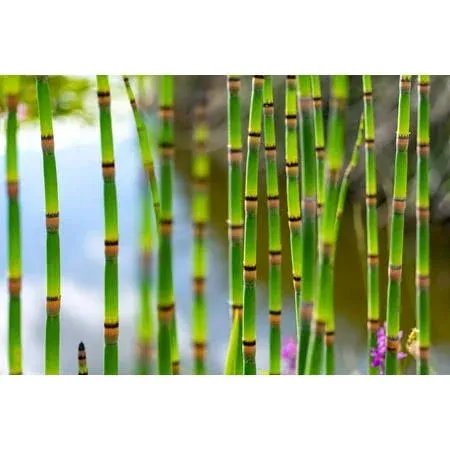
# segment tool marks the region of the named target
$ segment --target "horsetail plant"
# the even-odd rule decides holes
[[[80,342],[78,348],[78,375],[88,375],[87,359],[85,346],[83,342]]]
[[[37,96],[41,137],[41,145],[43,152],[43,160],[45,191],[45,203],[47,238],[46,246],[47,270],[47,291],[46,306],[47,318],[46,322],[45,375],[58,375],[60,368],[60,312],[61,298],[60,275],[60,251],[59,228],[59,212],[57,172],[55,155],[50,92],[47,75],[36,76]]]
[[[430,375],[429,358],[430,336],[430,311],[429,288],[429,248],[430,244],[429,213],[429,164],[430,138],[430,76],[421,74],[418,78],[418,109],[417,128],[418,132],[417,141],[417,168],[416,217],[417,224],[416,251],[416,313],[417,319],[419,356],[416,360],[416,374],[421,375]]]
[[[141,375],[151,374],[153,371],[152,365],[153,345],[153,306],[152,301],[153,295],[153,272],[152,261],[155,230],[154,211],[151,206],[152,204],[151,192],[146,175],[142,171],[140,191],[141,201],[141,215],[139,281],[140,285],[140,306],[138,328],[138,358],[137,373]]]
[[[393,217],[391,222],[390,237],[387,306],[387,332],[386,375],[394,375],[398,374],[398,359],[401,303],[401,288],[403,257],[404,217],[406,204],[407,186],[407,154],[409,142],[410,124],[411,75],[400,75],[398,116],[394,178],[394,184],[392,204]]]
[[[270,361],[269,368],[270,375],[281,375],[281,319],[282,309],[281,286],[281,240],[280,217],[280,204],[278,182],[277,155],[274,112],[273,89],[271,76],[265,76],[263,88],[264,128],[264,141],[265,151],[266,173],[267,204],[268,210],[269,242],[269,322],[270,327],[269,344]]]
[[[345,143],[345,113],[348,99],[349,87],[348,77],[340,75],[331,77],[331,113],[328,136],[326,156],[326,179],[325,200],[320,232],[318,292],[316,303],[314,307],[314,330],[311,334],[311,341],[308,349],[307,374],[316,375],[321,373],[323,359],[324,341],[327,321],[330,316],[333,300],[332,283],[333,259],[335,243],[335,234],[336,216],[343,159],[343,151]],[[327,334],[327,340],[330,344],[334,338],[334,329]]]
[[[376,159],[375,148],[375,129],[372,84],[372,79],[370,75],[362,75],[364,106],[364,130],[365,152],[365,168],[366,212],[367,234],[367,276],[368,284],[367,288],[368,334],[368,371],[369,375],[375,375],[378,371],[371,363],[371,350],[377,345],[377,334],[380,323],[379,278],[378,218],[377,205]]]
[[[311,79],[310,75],[299,75],[297,79],[297,86],[299,125],[299,132],[301,163],[301,200],[302,232],[302,272],[301,313],[302,320],[299,347],[298,374],[303,375],[306,369],[306,361],[311,329],[311,318],[316,296],[316,275],[317,269],[316,265],[317,245],[316,214],[316,161],[314,143],[314,116]]]
[[[257,222],[259,153],[261,142],[261,132],[262,100],[264,76],[260,75],[254,75],[252,81],[252,87],[248,136],[248,146],[246,166],[245,187],[244,232],[244,262],[243,315],[243,338],[242,342],[243,348],[244,375],[256,375],[256,288],[257,268],[256,264],[257,250]]]
[[[302,350],[298,344],[300,339],[301,322],[304,318],[300,319],[300,308],[302,265],[302,247],[301,226],[300,189],[298,149],[297,110],[296,75],[287,75],[285,82],[285,161],[287,204],[287,208],[290,237],[290,245],[293,285],[295,302],[297,337],[297,350],[301,352],[302,360],[305,349]],[[297,360],[300,360],[300,354]]]
[[[157,182],[154,165],[154,160],[148,134],[147,127],[137,104],[134,93],[130,85],[129,76],[122,76],[125,86],[128,98],[132,109],[137,131],[142,163],[150,185],[152,196],[155,217],[157,221],[159,221],[160,209],[160,203]]]
[[[244,224],[243,211],[242,140],[240,94],[240,76],[227,76],[228,139],[228,216],[229,290],[232,315],[232,324],[225,365],[225,375],[242,374],[243,370],[242,337],[243,280],[242,276],[243,266],[243,230]]]
[[[8,283],[9,295],[8,358],[10,375],[22,375],[21,317],[21,287],[22,275],[21,252],[21,228],[19,198],[19,176],[17,150],[17,131],[18,127],[17,114],[20,86],[20,76],[5,76],[5,89],[7,109],[6,134],[6,174],[8,202]]]
[[[111,111],[111,100],[109,80],[107,75],[97,75],[97,94],[99,110],[102,166],[104,201],[105,258],[104,289],[104,375],[118,375],[118,348],[119,326],[119,290],[118,269],[119,237],[117,196],[115,178],[115,163]]]
[[[173,287],[172,254],[173,200],[172,196],[174,152],[174,113],[173,109],[174,89],[174,83],[173,76],[163,74],[160,78],[159,94],[160,92],[159,105],[160,126],[159,147],[161,160],[160,167],[160,194],[161,208],[159,226],[160,243],[158,257],[158,358],[159,374],[164,375],[179,374],[179,358],[176,331],[175,306]]]
[[[207,151],[208,130],[206,116],[207,101],[203,99],[195,107],[194,144],[195,148],[192,172],[193,180],[193,194],[192,215],[194,240],[193,245],[193,275],[192,279],[193,293],[193,302],[192,341],[194,360],[194,374],[203,375],[207,374],[206,361],[207,335],[207,313],[205,297],[205,284],[207,273],[207,248],[205,236],[209,217],[209,189],[210,163]]]

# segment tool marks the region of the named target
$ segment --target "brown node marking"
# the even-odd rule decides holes
[[[322,249],[324,256],[329,257],[331,257],[333,252],[334,245],[331,243],[324,242],[323,244],[322,242]]]
[[[372,150],[374,148],[375,140],[372,138],[366,138],[365,141],[365,146],[367,150]]]
[[[307,97],[301,97],[299,102],[301,110],[306,111],[308,111],[312,109],[313,107],[313,98],[309,96]]]
[[[419,92],[423,94],[428,94],[430,91],[430,83],[428,82],[422,82],[418,83]]]
[[[173,158],[174,156],[174,147],[173,143],[163,142],[162,141],[159,145],[161,154],[164,159],[169,160]]]
[[[270,264],[274,265],[278,265],[281,264],[282,254],[280,250],[270,250],[269,253],[269,260]]]
[[[266,145],[265,148],[266,154],[267,159],[276,158],[277,151],[276,150],[276,146],[274,145]]]
[[[297,115],[295,114],[286,114],[285,117],[285,122],[287,126],[287,127],[291,128],[296,127],[297,123]]]
[[[46,299],[46,311],[48,316],[58,316],[60,312],[61,298],[61,296],[47,296]]]
[[[409,134],[407,135],[403,135],[397,134],[397,146],[399,149],[400,150],[407,150],[409,143]]]
[[[242,343],[243,343],[244,351],[244,355],[247,357],[253,357],[256,353],[256,340],[243,340]]]
[[[166,105],[162,105],[158,107],[159,117],[164,120],[171,119],[174,117],[174,111],[172,106]]]
[[[402,76],[400,83],[401,90],[405,91],[409,91],[410,90],[412,81],[411,78],[403,78]]]
[[[366,194],[366,205],[371,206],[376,206],[377,204],[377,194]]]
[[[255,210],[257,209],[258,197],[256,196],[245,196],[245,209],[254,211]]]
[[[267,196],[267,202],[268,208],[278,208],[280,203],[279,196],[280,195],[276,195],[272,196]]]
[[[389,267],[389,278],[394,281],[399,281],[401,280],[402,272],[402,265],[394,265],[390,264]]]
[[[302,207],[304,211],[312,215],[316,215],[316,197],[310,196],[306,196],[302,198]]]
[[[281,324],[282,312],[281,310],[270,310],[269,313],[269,324],[272,326],[278,326]]]
[[[302,277],[301,276],[297,276],[293,274],[293,283],[294,291],[299,291],[301,288]]]
[[[270,115],[273,114],[274,110],[274,103],[272,102],[267,102],[263,104],[264,112],[266,115]]]
[[[18,277],[9,277],[8,280],[8,288],[10,295],[15,296],[16,296],[20,295],[21,289],[21,278],[20,276]]]
[[[318,108],[316,107],[321,107],[322,105],[322,98],[320,97],[313,97],[313,102],[315,107]]]
[[[316,155],[318,159],[324,159],[325,157],[325,148],[322,146],[316,146],[315,149]]]
[[[335,339],[335,332],[333,331],[328,331],[327,333],[326,331],[325,341],[326,345],[332,345],[334,343]]]
[[[198,360],[204,360],[206,356],[206,349],[207,347],[205,342],[194,341],[192,345],[193,345],[193,354],[195,359]]]
[[[209,186],[209,182],[210,180],[209,176],[199,176],[194,178],[193,183],[194,187],[197,192],[202,192],[206,191]]]
[[[259,87],[263,85],[264,81],[264,76],[262,75],[254,75],[253,78],[253,82],[255,86],[255,87]]]
[[[301,217],[297,216],[288,216],[288,222],[290,230],[296,230],[300,229],[302,221]]]
[[[98,103],[100,107],[109,107],[111,102],[110,93],[110,91],[97,91],[97,93]]]
[[[141,264],[145,267],[146,267],[150,266],[152,259],[152,253],[150,249],[145,249],[141,251],[140,259],[141,257]]]
[[[232,240],[238,240],[242,239],[243,235],[243,228],[244,228],[243,224],[234,224],[228,223],[229,234],[229,238],[230,236]]]
[[[323,204],[321,203],[317,203],[317,215],[321,215],[323,211]],[[339,213],[342,214],[342,212]]]
[[[200,222],[195,222],[193,223],[194,237],[201,239],[202,238],[205,236],[206,227],[206,223],[204,222],[202,222],[198,221]]]
[[[242,148],[233,148],[229,147],[228,150],[228,161],[231,163],[241,163],[242,159]]]
[[[292,162],[287,162],[285,163],[285,167],[286,175],[290,176],[294,176],[298,175],[299,171],[299,163],[296,161]]]
[[[336,110],[342,112],[346,107],[347,103],[347,99],[345,98],[337,97],[333,97],[331,103],[331,107]]]
[[[394,337],[389,337],[388,335],[387,340],[387,349],[391,351],[398,351],[400,346],[399,344],[399,340],[398,336]]]
[[[56,212],[52,213],[47,213],[46,216],[46,225],[47,231],[57,231],[59,227],[59,212]]]
[[[204,293],[205,287],[205,277],[199,276],[193,278],[192,283],[193,292],[197,295],[201,295]]]
[[[118,256],[119,247],[119,243],[118,239],[114,239],[112,240],[106,240],[104,241],[105,249],[105,256],[108,258],[113,258]]]
[[[178,361],[172,361],[172,371],[173,375],[179,375],[180,371],[180,362]]]
[[[339,180],[339,171],[336,169],[330,169],[329,172],[329,179],[331,183],[337,183]]]
[[[243,310],[243,306],[241,305],[232,304],[231,306],[232,312],[232,316],[235,317],[241,318],[242,316]]]
[[[416,285],[421,288],[429,288],[430,283],[430,279],[429,275],[424,275],[418,274],[416,277]]]
[[[379,262],[379,255],[377,254],[368,254],[367,257],[368,264],[373,267],[374,267],[378,266]]]
[[[377,319],[368,319],[367,323],[367,327],[369,331],[374,332],[378,331],[379,327],[379,320]]]
[[[261,133],[259,132],[253,132],[253,131],[248,133],[249,147],[252,146],[257,146],[260,144],[261,138]]]
[[[255,265],[244,265],[243,267],[244,277],[246,281],[252,281],[256,280],[257,276],[257,266]]]
[[[14,94],[10,94],[8,95],[7,96],[7,106],[8,110],[12,112],[16,112],[18,104],[18,95]]]
[[[175,307],[173,303],[169,305],[158,305],[158,320],[166,324],[171,322],[173,316]]]
[[[302,320],[310,321],[312,317],[313,309],[313,304],[310,302],[305,302],[301,304],[300,312],[300,316]]]
[[[429,207],[427,206],[422,206],[417,208],[416,209],[416,214],[419,220],[422,221],[427,221],[429,218],[430,213],[429,212]]]
[[[325,334],[326,324],[324,321],[316,320],[315,323],[315,333],[318,334]]]
[[[41,144],[42,148],[45,153],[50,153],[54,151],[54,136],[52,135],[41,135]]]
[[[144,341],[142,341],[137,343],[137,353],[140,360],[149,360],[153,355],[153,350],[152,346],[148,343]]]
[[[240,77],[230,77],[229,75],[228,80],[228,88],[231,94],[235,95],[239,93],[240,87]]]
[[[113,179],[115,176],[115,165],[114,161],[110,162],[103,162],[102,165],[102,170],[103,178],[106,179]]]
[[[8,181],[7,184],[7,193],[9,198],[12,199],[16,199],[18,196],[18,189],[19,191],[18,182],[16,181]]]
[[[160,231],[163,236],[170,236],[170,235],[172,232],[173,224],[173,220],[171,219],[162,219],[161,217],[160,222]]]
[[[406,199],[404,198],[393,197],[393,209],[394,213],[399,214],[404,214],[406,207]]]
[[[419,154],[419,155],[424,157],[428,156],[430,151],[430,147],[429,142],[427,143],[421,143],[419,142],[417,146],[417,151]]]
[[[429,359],[430,352],[429,347],[420,347],[419,350],[419,356],[420,360],[424,361],[428,361]]]
[[[363,93],[363,95],[364,99],[368,100],[372,100],[373,96],[373,95],[372,91],[367,91]]]

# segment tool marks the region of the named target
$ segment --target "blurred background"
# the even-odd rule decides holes
[[[103,195],[95,77],[50,76],[50,85],[55,115],[54,130],[59,189],[62,278],[61,339],[61,374],[77,374],[77,346],[81,340],[85,343],[90,374],[101,374],[103,369],[103,282],[104,262]],[[181,373],[191,373],[191,251],[192,243],[191,208],[192,110],[200,94],[207,93],[211,133],[211,223],[209,231],[209,260],[207,284],[208,324],[209,333],[208,366],[210,374],[222,373],[230,325],[228,306],[227,217],[226,76],[175,76],[175,105],[176,139],[174,195],[174,283],[181,354]],[[22,307],[23,363],[24,374],[42,374],[44,369],[45,306],[45,227],[43,170],[33,77],[23,77],[18,141],[19,155],[23,274]],[[119,356],[121,374],[133,373],[136,355],[135,334],[139,301],[138,268],[140,209],[140,160],[134,121],[121,77],[113,76],[111,80],[112,107],[119,214],[120,246],[119,260],[120,316]],[[431,197],[431,277],[432,367],[438,373],[450,373],[450,329],[447,325],[450,320],[450,87],[449,77],[433,77],[431,89],[432,123],[430,167]],[[353,172],[338,243],[335,281],[337,374],[366,371],[366,301],[364,197],[364,155],[362,151],[357,169]],[[395,150],[398,76],[374,77],[377,166],[379,197],[380,272],[382,312],[384,318],[387,284],[388,232]],[[415,324],[415,148],[416,90],[413,82],[407,218],[405,230],[404,268],[402,295],[402,328],[407,333]],[[284,98],[283,77],[277,76],[274,81],[282,215],[283,258],[283,335],[294,336],[295,324],[283,171],[284,145]],[[261,203],[258,212],[258,368],[264,371],[268,366],[267,282],[267,212],[265,200],[264,158],[260,160]],[[6,251],[6,187],[0,191],[0,267],[2,278],[0,285],[0,373],[7,373],[7,331],[8,305]],[[131,77],[140,107],[145,111],[152,140],[156,142],[157,77]],[[361,77],[352,76],[347,141],[347,162],[354,142],[362,105]],[[242,77],[243,141],[244,145],[250,96],[251,76]],[[1,130],[0,135],[0,171],[5,180],[4,97],[0,81]],[[324,112],[327,118],[328,77],[323,77]],[[410,356],[409,369],[414,366]]]

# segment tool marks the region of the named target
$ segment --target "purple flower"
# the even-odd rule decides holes
[[[383,375],[385,371],[385,359],[387,348],[386,323],[378,329],[377,334],[377,346],[371,350],[372,363],[371,361],[372,367],[378,367],[381,375]],[[408,355],[400,350],[397,355],[397,359],[402,359]],[[403,331],[400,331],[398,335],[399,342],[401,340],[403,335]]]
[[[281,358],[285,361],[287,368],[287,374],[295,374],[296,365],[297,347],[296,342],[294,338],[290,337],[284,339],[281,351]]]

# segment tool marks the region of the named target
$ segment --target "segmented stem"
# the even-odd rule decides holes
[[[280,204],[278,182],[277,157],[274,111],[273,89],[271,76],[265,76],[263,90],[263,110],[264,136],[266,171],[267,204],[268,210],[269,242],[268,248],[269,252],[269,323],[270,327],[269,342],[270,361],[269,368],[270,375],[281,375],[281,321],[282,309],[281,286],[281,240],[280,217]]]
[[[389,275],[387,301],[387,340],[386,375],[394,375],[398,373],[398,362],[397,358],[399,347],[400,315],[401,303],[401,288],[403,257],[404,219],[407,191],[407,157],[410,129],[410,109],[411,75],[401,75],[399,86],[399,99],[395,167],[395,173],[392,206],[393,217],[391,222],[389,258]]]
[[[242,335],[243,280],[242,276],[243,266],[243,229],[244,225],[243,210],[243,180],[241,115],[240,98],[240,76],[227,76],[228,133],[228,211],[229,273],[229,292],[232,311],[232,325],[225,366],[225,374],[243,374]]]
[[[46,308],[47,312],[45,358],[45,374],[50,375],[59,375],[60,365],[60,308],[61,302],[60,271],[59,211],[56,161],[54,151],[54,142],[51,103],[48,76],[36,76],[37,93],[41,138],[41,145],[43,152],[43,158],[45,193],[45,203],[47,238],[46,248],[47,260],[47,289]]]
[[[6,76],[4,86],[6,97],[7,110],[6,131],[6,178],[8,202],[8,278],[9,300],[8,349],[9,375],[22,375],[21,319],[21,293],[22,275],[21,252],[21,230],[19,192],[19,177],[17,147],[17,107],[19,99],[20,81],[20,76]]]
[[[209,156],[207,152],[208,133],[209,133],[206,116],[207,103],[204,101],[195,106],[194,142],[195,148],[192,172],[193,180],[193,195],[192,214],[194,239],[193,246],[193,272],[192,276],[193,290],[193,310],[192,341],[194,361],[194,374],[203,375],[207,373],[206,362],[207,336],[207,312],[205,296],[205,285],[207,274],[207,244],[205,235],[209,220],[209,188],[210,166]]]
[[[259,153],[261,142],[261,132],[262,100],[264,76],[253,75],[250,111],[250,119],[248,133],[248,148],[246,166],[245,189],[244,243],[244,261],[243,316],[243,358],[245,375],[256,375],[256,287],[257,269],[256,265],[257,249],[257,221]]]
[[[416,308],[418,335],[419,357],[416,361],[417,374],[426,375],[430,374],[429,359],[430,337],[430,314],[429,281],[430,277],[429,268],[430,253],[429,204],[429,163],[430,141],[430,76],[421,74],[418,78],[418,109],[417,128],[418,132],[417,147],[417,169],[416,214],[417,226],[416,249]]]
[[[104,369],[104,375],[118,375],[118,347],[119,327],[118,264],[119,242],[118,211],[115,177],[115,164],[111,112],[111,96],[108,76],[102,75],[97,75],[97,93],[99,110],[100,126],[104,203],[105,255],[104,292]]]
[[[78,375],[88,375],[87,359],[85,346],[83,342],[80,342],[79,346],[78,347]]]

